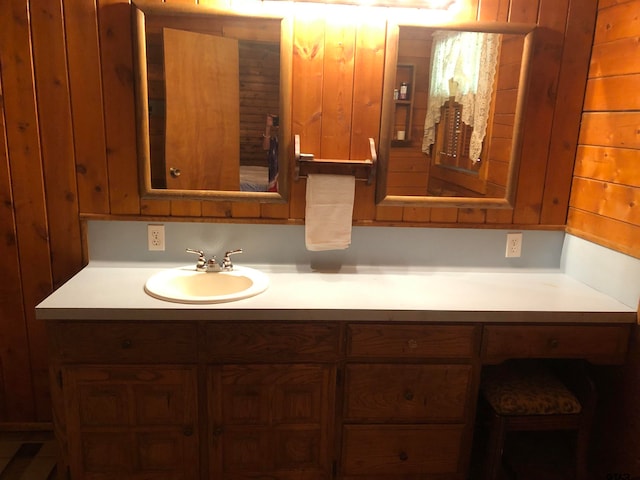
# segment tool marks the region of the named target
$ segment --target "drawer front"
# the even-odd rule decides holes
[[[627,353],[629,334],[629,325],[595,325],[591,326],[555,325],[491,325],[484,328],[482,352],[483,363],[497,363],[510,358],[582,358],[598,363],[623,363]]]
[[[351,324],[348,328],[348,355],[352,357],[403,358],[471,358],[477,350],[478,327],[461,325],[369,325]]]
[[[400,478],[410,475],[418,475],[422,478],[427,475],[454,475],[460,471],[460,459],[464,434],[464,425],[427,425],[413,426],[379,425],[370,426],[350,425],[344,427],[344,439],[342,463],[342,472],[344,477],[365,475],[371,478]]]
[[[116,322],[110,323],[90,322],[58,322],[49,326],[49,335],[52,342],[52,354],[64,362],[77,362],[140,363],[163,362],[179,363],[184,362],[196,362],[197,328],[192,324],[177,324],[160,322],[154,323],[145,322],[127,323]]]
[[[470,388],[472,369],[470,365],[369,365],[360,364],[346,366],[345,418],[349,421],[383,422],[387,423],[443,421],[463,422],[467,411],[467,402],[470,397]]]
[[[334,361],[338,358],[340,350],[340,327],[336,324],[320,324],[306,325],[282,323],[254,323],[228,324],[206,324],[202,348],[205,361],[236,361],[241,362],[264,361],[286,362],[291,361]]]

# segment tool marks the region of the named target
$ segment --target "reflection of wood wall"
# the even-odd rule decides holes
[[[267,153],[263,148],[263,138],[267,114],[279,114],[279,77],[280,55],[279,44],[272,44],[257,42],[240,41],[239,46],[240,84],[240,165],[249,165],[268,166]]]
[[[0,194],[4,211],[0,218],[0,272],[4,281],[0,282],[0,357],[2,384],[0,391],[0,421],[43,421],[50,417],[44,325],[34,319],[34,306],[84,265],[81,217],[113,219],[223,219],[231,216],[235,221],[303,223],[305,182],[293,182],[288,204],[144,200],[138,194],[129,0],[5,0],[0,11]],[[471,6],[459,19],[495,20],[510,17],[511,21],[538,22],[545,27],[538,38],[543,43],[534,53],[535,84],[529,106],[523,161],[527,174],[520,177],[516,207],[513,211],[430,208],[377,207],[374,203],[374,188],[358,181],[354,216],[358,224],[495,226],[521,228],[562,228],[565,222],[583,94],[591,37],[596,0],[521,0],[481,2],[470,0]],[[378,138],[385,31],[384,20],[353,24],[325,22],[320,15],[304,15],[304,4],[296,4],[293,76],[293,133],[301,134],[303,151],[327,157],[366,158],[368,137]],[[629,239],[637,238],[637,224],[627,238],[603,230],[599,240],[640,256]],[[570,224],[573,229],[588,232],[598,225],[595,215],[583,215],[580,223],[574,210]],[[636,117],[609,107],[601,117],[616,121]],[[337,7],[340,18],[359,18],[356,7]],[[636,43],[621,41],[615,45],[620,52],[634,52]],[[618,208],[634,210],[625,198],[609,197]],[[637,168],[630,174],[637,186]]]

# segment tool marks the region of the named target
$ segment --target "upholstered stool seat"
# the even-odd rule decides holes
[[[482,396],[489,408],[490,421],[485,474],[487,480],[498,480],[502,465],[502,455],[507,432],[512,431],[573,430],[577,431],[576,454],[576,480],[585,480],[587,475],[586,464],[589,432],[595,403],[595,390],[581,363],[570,362],[571,369],[561,380],[557,373],[542,362],[512,361],[501,365],[487,368],[483,374],[481,389]]]

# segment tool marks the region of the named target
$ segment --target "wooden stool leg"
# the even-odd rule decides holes
[[[577,431],[576,450],[576,456],[575,454],[576,462],[575,468],[576,474],[576,480],[589,480],[588,467],[588,456],[589,436],[589,432],[588,428],[582,428]]]
[[[485,469],[484,476],[485,480],[498,480],[500,474],[502,462],[502,457],[506,432],[506,423],[504,417],[496,414],[492,413],[489,426],[489,435],[487,443],[487,453],[485,463]]]

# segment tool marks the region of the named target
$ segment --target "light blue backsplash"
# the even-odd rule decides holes
[[[598,245],[580,238],[567,234],[565,238],[561,263],[563,271],[578,280],[596,289],[617,299],[623,303],[633,308],[637,308],[640,295],[640,260],[632,257]]]
[[[89,255],[91,262],[188,264],[196,259],[185,252],[185,248],[199,249],[221,258],[226,250],[242,248],[245,253],[234,258],[235,263],[247,265],[291,265],[321,269],[349,266],[387,266],[393,269],[426,268],[432,270],[481,270],[502,271],[527,270],[564,272],[584,283],[615,298],[633,308],[637,307],[640,290],[640,260],[628,256],[558,231],[523,230],[522,254],[521,258],[505,258],[506,234],[514,230],[439,228],[377,227],[353,227],[351,246],[346,251],[310,252],[305,249],[304,226],[298,225],[162,222],[165,226],[166,250],[161,252],[147,251],[147,225],[154,222],[126,221],[88,221]]]
[[[147,225],[154,222],[89,221],[89,253],[90,261],[188,263],[196,259],[185,252],[185,248],[199,249],[220,258],[226,250],[242,248],[244,253],[233,260],[240,264],[268,264],[307,265],[319,268],[328,268],[350,265],[359,265],[448,269],[530,269],[559,270],[564,233],[560,231],[524,231],[521,258],[505,258],[506,238],[507,230],[479,229],[457,229],[386,227],[353,227],[351,246],[345,250],[321,252],[310,252],[305,249],[304,226],[294,225],[165,222],[166,251],[156,252],[147,250]]]

